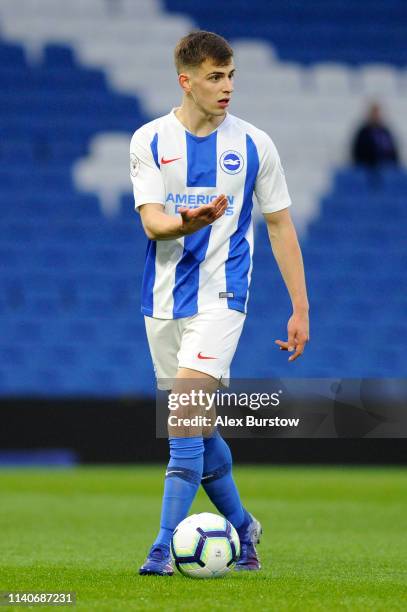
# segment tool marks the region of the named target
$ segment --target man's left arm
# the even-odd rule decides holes
[[[294,353],[289,357],[289,361],[294,361],[304,352],[305,346],[309,339],[309,308],[302,255],[297,236],[288,208],[276,212],[264,214],[273,253],[289,293],[292,302],[293,312],[288,322],[287,328],[288,334],[287,341],[275,340],[276,344],[283,350]]]

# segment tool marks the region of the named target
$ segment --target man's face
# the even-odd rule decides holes
[[[379,105],[378,104],[374,104],[370,107],[369,112],[369,119],[370,123],[377,125],[381,124],[382,122],[381,109]]]
[[[227,65],[220,66],[214,64],[213,60],[207,58],[200,66],[189,71],[190,95],[198,108],[206,114],[220,116],[224,115],[229,105],[233,90],[233,80],[235,69],[232,59]]]

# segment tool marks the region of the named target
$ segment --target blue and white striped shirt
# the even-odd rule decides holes
[[[207,203],[224,193],[229,201],[226,213],[213,224],[187,236],[173,240],[148,241],[142,289],[142,311],[145,315],[167,319],[191,316],[202,311],[226,307],[246,313],[252,266],[253,240],[252,207],[254,194],[263,214],[287,208],[291,203],[277,150],[267,134],[248,123],[229,114],[214,132],[202,138],[189,133],[177,118],[174,111],[145,125],[134,133],[130,147],[130,169],[136,208],[147,203],[161,203],[168,215],[176,215],[181,206],[194,208]]]

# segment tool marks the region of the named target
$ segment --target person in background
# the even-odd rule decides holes
[[[395,164],[399,164],[399,156],[396,143],[392,134],[388,127],[384,123],[380,106],[374,102],[369,109],[366,122],[361,125],[357,131],[353,141],[352,150],[352,159],[355,164],[371,167],[376,167],[381,165],[390,163]]]

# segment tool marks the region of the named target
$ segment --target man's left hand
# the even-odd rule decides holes
[[[309,340],[309,320],[308,313],[293,313],[289,320],[287,325],[288,337],[287,341],[276,340],[275,342],[280,348],[280,350],[292,352],[294,353],[289,357],[288,361],[293,361],[303,354],[306,344]]]

